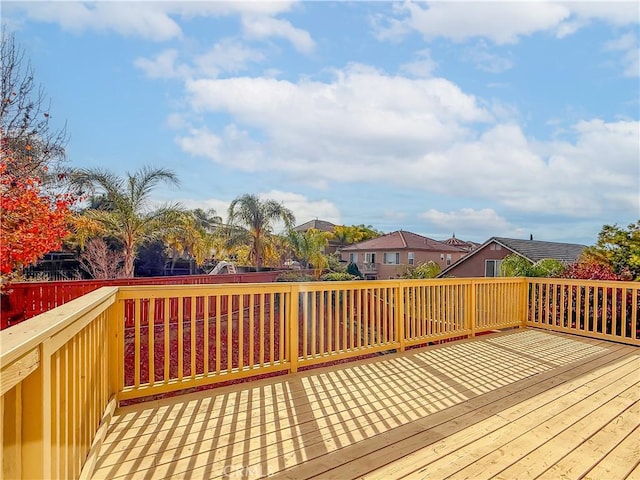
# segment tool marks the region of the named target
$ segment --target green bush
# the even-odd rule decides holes
[[[328,264],[328,269],[333,272],[338,272],[342,273],[346,271],[346,265],[340,261],[340,257],[339,254],[334,253],[326,256]]]
[[[331,272],[321,276],[320,279],[323,281],[349,281],[354,280],[359,278],[345,272]]]
[[[291,272],[286,272],[281,274],[276,278],[276,282],[308,282],[314,280],[312,275],[305,273],[294,271]]]
[[[439,265],[433,261],[426,261],[428,262],[421,263],[415,266],[410,266],[406,267],[405,271],[400,274],[400,278],[409,279],[426,279],[435,278],[439,273],[441,269]]]

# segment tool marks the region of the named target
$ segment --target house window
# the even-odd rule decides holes
[[[349,262],[352,263],[357,263],[358,261],[358,254],[357,252],[355,253],[349,253]]]
[[[443,255],[445,254],[440,254],[440,260],[443,261],[444,261],[445,256]]]
[[[365,263],[369,263],[372,264],[376,262],[376,255],[375,253],[367,252],[369,253],[365,253]]]
[[[485,277],[496,277],[500,276],[500,268],[501,260],[485,260]]]
[[[452,256],[451,254],[447,254],[446,257],[446,266],[451,265],[452,261]]]
[[[398,252],[385,252],[384,255],[384,264],[400,264],[400,253]]]
[[[415,260],[414,257],[414,252],[408,252],[408,265],[414,265]]]

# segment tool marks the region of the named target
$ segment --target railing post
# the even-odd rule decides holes
[[[399,283],[395,290],[395,307],[396,315],[395,317],[396,327],[395,331],[397,332],[399,344],[399,351],[401,352],[405,351],[405,321],[404,296],[403,287]]]
[[[288,316],[288,327],[286,330],[288,336],[287,341],[290,366],[290,373],[296,373],[298,366],[298,342],[299,304],[300,289],[298,285],[293,284],[291,288],[289,301]]]
[[[43,471],[44,463],[44,445],[45,441],[43,429],[44,394],[43,390],[44,384],[43,378],[46,374],[43,367],[44,362],[40,361],[38,368],[25,378],[22,384],[20,399],[22,412],[20,430],[21,457],[18,461],[21,465],[20,469],[23,478],[49,478],[52,474]],[[39,353],[41,359],[44,352],[42,346]]]
[[[470,330],[470,337],[475,337],[476,323],[476,311],[477,307],[476,290],[476,284],[474,280],[471,280],[468,286],[469,290],[469,309],[467,317],[468,327],[469,332]]]
[[[528,277],[523,277],[523,282],[521,299],[522,303],[521,312],[521,320],[520,329],[525,329],[527,325],[528,314],[529,308],[529,297],[530,281]]]
[[[110,394],[117,396],[123,386],[124,370],[124,347],[123,343],[124,325],[124,306],[125,302],[119,298],[120,296],[118,291],[114,304],[111,306],[108,319],[109,323],[109,378]]]

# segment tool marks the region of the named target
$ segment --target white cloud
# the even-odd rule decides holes
[[[196,156],[208,158],[219,164],[226,165],[241,171],[250,172],[265,170],[269,168],[262,146],[252,139],[247,132],[232,124],[225,127],[221,136],[212,132],[207,128],[192,128],[188,134],[177,138],[177,143],[184,151]]]
[[[263,144],[275,166],[290,168],[292,172],[302,171],[315,175],[339,178],[358,165],[364,169],[358,174],[368,178],[379,165],[371,164],[369,157],[393,158],[397,155],[414,155],[424,150],[425,146],[440,148],[467,135],[466,123],[486,122],[491,120],[490,114],[479,106],[473,96],[465,94],[454,84],[444,79],[413,79],[389,76],[361,66],[353,66],[348,69],[336,72],[334,81],[327,83],[305,80],[296,83],[273,79],[240,77],[228,79],[212,79],[188,81],[186,87],[191,105],[197,111],[225,112],[236,118],[236,123],[263,130],[267,139]],[[343,166],[332,172],[324,171],[324,162],[334,162]],[[289,158],[295,158],[299,162],[291,166]],[[237,163],[232,157],[227,162]]]
[[[456,211],[445,212],[434,209],[430,209],[419,216],[438,229],[446,231],[449,230],[453,232],[474,232],[477,236],[478,234],[493,235],[509,235],[518,230],[493,209],[489,208],[482,209],[464,208]]]
[[[613,215],[617,212],[637,212],[639,123],[635,121],[607,122],[597,119],[576,123],[569,132],[573,140],[540,141],[526,137],[518,123],[518,113],[502,105],[493,106],[493,116],[472,96],[466,94],[451,82],[440,78],[414,79],[387,75],[362,65],[335,72],[335,78],[329,82],[302,80],[298,82],[261,78],[210,79],[186,82],[190,104],[198,112],[221,112],[230,115],[234,122],[220,132],[204,129],[192,131],[178,140],[185,150],[245,172],[278,171],[287,175],[294,181],[317,185],[341,183],[384,184],[453,197],[481,200],[514,212],[565,215],[582,218]],[[481,135],[475,134],[475,127],[490,124]],[[259,132],[260,140],[248,132]]]
[[[477,68],[487,72],[496,74],[504,72],[512,68],[514,64],[512,60],[504,56],[492,53],[490,53],[486,42],[481,40],[475,45],[465,50],[464,58],[469,61],[475,64]]]
[[[624,76],[632,77],[636,77],[640,76],[640,48],[637,35],[634,33],[629,32],[617,38],[608,42],[604,46],[605,50],[616,52],[622,52],[622,58],[620,59],[623,69]]]
[[[400,21],[404,23],[408,29],[420,32],[425,38],[446,37],[459,42],[475,37],[487,38],[498,44],[516,43],[520,36],[529,35],[537,31],[551,29],[570,16],[570,10],[564,6],[547,2],[498,2],[494,3],[478,2],[433,2],[424,7],[407,1],[404,5],[404,18]],[[398,19],[391,23],[394,32],[403,33],[403,29],[397,25]]]
[[[430,77],[432,73],[436,68],[437,64],[431,57],[431,52],[428,48],[415,53],[416,60],[404,64],[400,66],[401,71],[416,77]]]
[[[243,19],[243,26],[245,34],[253,38],[262,38],[279,37],[287,40],[293,45],[295,49],[303,53],[311,53],[315,48],[315,43],[308,32],[293,26],[289,21],[265,16],[255,17],[245,16]]]
[[[225,39],[216,44],[207,52],[201,55],[195,56],[194,62],[200,75],[215,77],[221,72],[236,73],[245,70],[250,63],[257,63],[265,60],[265,55],[255,49],[250,48],[235,39]]]
[[[496,44],[507,44],[516,43],[521,37],[542,31],[553,32],[559,38],[569,35],[591,22],[596,20],[619,26],[639,23],[637,2],[522,2],[512,1],[508,2],[430,2],[426,5],[407,2],[396,8],[392,16],[385,18],[378,16],[373,23],[374,33],[380,40],[397,39],[412,31],[417,31],[428,39],[443,37],[459,42],[474,38],[486,38]]]
[[[264,20],[264,24],[283,22],[288,25],[279,25],[271,34],[288,38],[298,47],[312,42],[307,32],[296,28],[285,22],[270,17],[289,11],[296,2],[288,1],[267,2],[263,1],[242,2],[230,1],[213,2],[209,1],[155,1],[124,2],[116,1],[85,2],[77,1],[52,1],[34,2],[10,2],[3,6],[5,15],[17,12],[24,13],[30,20],[57,24],[65,30],[80,33],[90,30],[102,32],[112,32],[125,36],[134,36],[154,41],[165,41],[182,37],[182,30],[177,20],[198,17],[216,17],[237,15]]]
[[[172,78],[189,76],[191,73],[191,69],[185,65],[177,65],[176,62],[179,52],[175,49],[167,49],[159,53],[150,59],[141,57],[137,58],[134,62],[135,66],[143,71],[149,78]]]
[[[17,9],[23,11],[31,20],[58,24],[64,30],[79,33],[89,30],[113,32],[125,36],[136,36],[155,41],[164,41],[181,36],[182,32],[180,27],[168,13],[168,6],[149,2],[104,2],[24,2],[12,5],[10,11]]]
[[[149,78],[165,78],[216,77],[223,73],[237,73],[246,69],[250,64],[263,61],[266,57],[259,50],[247,47],[238,40],[227,38],[217,43],[206,52],[199,54],[183,54],[184,60],[179,62],[180,53],[175,49],[167,49],[150,58],[139,57],[134,61],[134,65],[142,70]]]

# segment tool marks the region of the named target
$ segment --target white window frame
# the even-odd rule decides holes
[[[350,253],[349,254],[349,262],[352,263],[357,263],[358,261],[358,252],[352,252]]]
[[[367,252],[363,255],[365,255],[365,263],[372,264],[374,264],[376,259],[376,256],[375,252]]]
[[[451,265],[452,261],[452,256],[451,254],[447,254],[446,257],[446,264],[447,266]]]
[[[485,265],[484,276],[487,277],[499,277],[500,275],[500,268],[502,260],[500,259],[485,259]],[[488,266],[491,261],[493,264],[493,275],[488,275]]]
[[[415,253],[413,252],[408,252],[407,257],[408,265],[414,265],[415,263]]]
[[[399,265],[400,263],[400,253],[398,252],[384,252],[383,255],[383,263],[386,265]],[[388,255],[393,255],[393,262],[389,262],[387,261]]]

